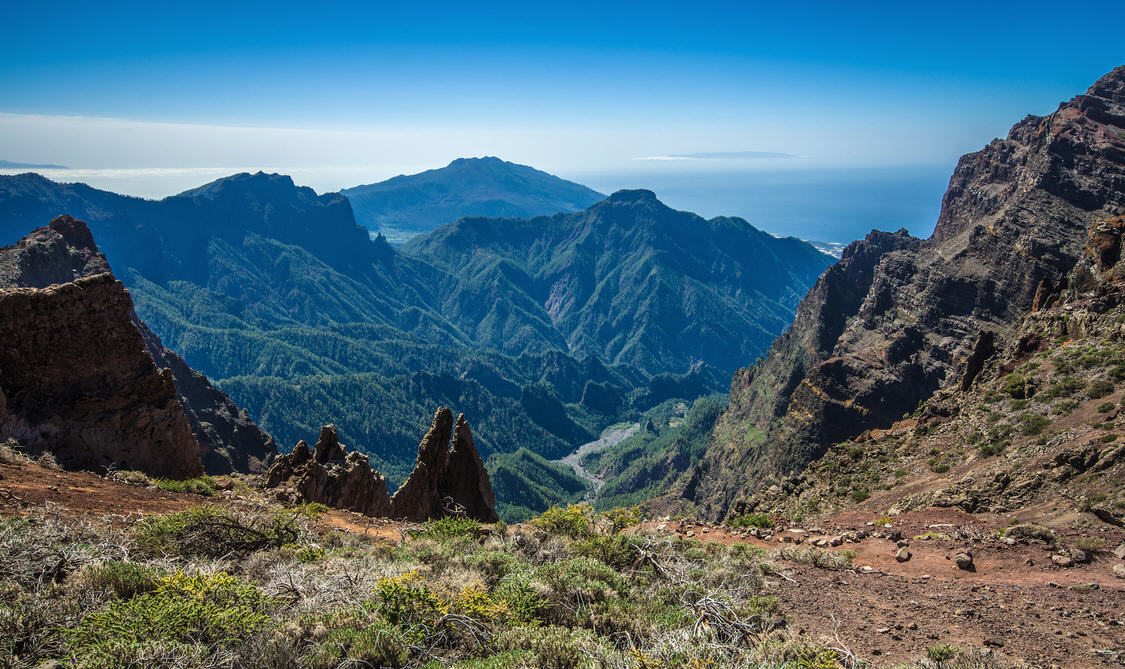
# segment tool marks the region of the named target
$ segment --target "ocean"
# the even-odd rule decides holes
[[[654,191],[659,199],[670,207],[694,212],[706,218],[723,215],[742,217],[756,227],[775,235],[842,244],[861,238],[873,229],[892,231],[905,228],[918,237],[927,237],[932,233],[953,166],[831,169],[790,169],[775,171],[701,172],[590,173],[575,176],[574,180],[606,194],[622,188],[644,188]]]

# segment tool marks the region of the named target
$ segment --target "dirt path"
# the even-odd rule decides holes
[[[785,577],[767,577],[764,594],[776,596],[794,631],[814,637],[838,635],[840,643],[880,667],[919,658],[930,645],[976,646],[1032,667],[1125,667],[1125,580],[1116,578],[1111,568],[1122,561],[1107,551],[1095,553],[1091,562],[1062,569],[1050,559],[1055,552],[1040,544],[1021,542],[1009,546],[993,532],[1007,524],[1000,519],[979,517],[948,509],[931,509],[898,516],[890,529],[869,526],[870,514],[841,514],[803,532],[778,532],[767,541],[723,528],[685,522],[647,522],[646,528],[705,541],[753,544],[774,552],[784,545],[801,550],[822,539],[829,543],[847,532],[879,530],[882,535],[820,548],[829,551],[854,551],[853,568],[842,572],[815,567],[800,561],[773,560],[786,568]],[[1101,536],[1109,549],[1125,540],[1125,532],[1113,528],[1085,533],[1059,529],[1060,545],[1070,544],[1080,533]],[[884,535],[900,531],[912,555],[906,563],[895,560],[898,544]],[[960,570],[951,558],[963,549],[973,553],[974,571]],[[928,532],[947,537],[917,539]]]
[[[606,481],[588,472],[581,464],[581,460],[585,455],[609,448],[634,435],[639,431],[640,426],[637,422],[627,427],[616,429],[610,429],[603,432],[599,439],[582,445],[575,451],[561,459],[552,461],[570,466],[578,476],[590,483],[592,487],[592,492],[588,497],[595,496]]]

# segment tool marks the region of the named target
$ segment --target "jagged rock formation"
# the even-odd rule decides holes
[[[175,353],[163,347],[158,337],[137,317],[128,293],[121,289],[129,317],[143,343],[137,352],[143,356],[146,350],[158,369],[170,369],[175,389],[175,396],[199,444],[198,449],[207,473],[218,473],[263,471],[276,451],[272,437],[260,430],[220,391],[214,388],[206,378],[193,370]],[[85,224],[68,216],[59,216],[47,227],[38,229],[13,246],[0,249],[0,289],[44,289],[105,275],[119,288],[112,276],[110,267]],[[93,353],[101,346],[96,334],[90,334],[86,344]],[[73,330],[75,346],[82,346],[81,330]],[[44,315],[38,318],[39,326],[57,324]],[[4,384],[7,369],[0,369],[0,385]],[[18,357],[19,353],[13,346],[11,355]]]
[[[357,452],[350,453],[339,443],[335,426],[324,426],[314,451],[310,452],[306,442],[300,441],[291,453],[279,456],[269,471],[266,484],[268,488],[282,488],[279,497],[291,502],[318,502],[337,508],[349,509],[372,516],[386,516],[420,522],[444,516],[455,510],[481,522],[496,522],[495,501],[488,474],[475,447],[470,429],[462,414],[454,424],[450,409],[441,406],[435,413],[431,427],[419,445],[416,468],[392,497],[388,496],[384,477],[370,468],[367,456]]]
[[[75,262],[48,267],[39,262],[69,241],[87,242],[85,249],[94,248],[85,227],[70,219],[57,220],[36,239],[26,244],[0,249],[0,270],[14,270],[0,286],[0,385],[4,398],[0,412],[0,439],[13,438],[33,449],[51,451],[59,463],[66,467],[98,470],[110,465],[178,479],[202,474],[198,448],[176,394],[170,370],[158,370],[144,350],[144,342],[131,321],[132,303],[123,286],[108,273],[74,279],[74,273],[105,264],[95,251],[67,257]],[[45,282],[62,281],[45,288],[12,287],[13,276],[18,280]]]
[[[765,360],[752,369],[739,370],[732,380],[730,405],[716,426],[706,457],[679,492],[703,516],[724,517],[747,492],[786,482],[783,477],[821,456],[829,446],[872,428],[887,427],[940,388],[959,383],[968,388],[988,351],[1003,349],[1028,311],[1051,304],[1082,277],[1066,278],[1090,243],[1102,268],[1119,253],[1119,218],[1125,211],[1125,69],[1118,68],[1047,117],[1029,116],[1014,126],[1006,139],[996,139],[982,151],[962,157],[950,182],[934,234],[924,242],[902,233],[874,233],[847,248],[839,264],[827,271],[802,302],[790,330],[775,342]]]
[[[312,452],[305,441],[300,441],[291,453],[279,456],[268,472],[266,486],[270,488],[283,487],[278,496],[292,503],[305,502],[318,502],[336,508],[346,509],[372,516],[390,516],[391,506],[384,477],[371,469],[367,456],[355,451],[348,453],[345,446],[339,443],[335,425],[325,425]]]
[[[472,435],[463,415],[458,415],[455,427],[450,409],[441,406],[435,413],[431,427],[419,445],[416,467],[407,480],[391,498],[392,517],[417,521],[446,516],[451,506],[460,507],[469,517],[485,522],[495,522],[498,518],[494,508],[495,501],[488,475],[473,442]]]

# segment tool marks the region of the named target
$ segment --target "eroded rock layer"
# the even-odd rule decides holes
[[[127,293],[129,317],[143,341],[143,347],[159,369],[171,369],[177,397],[184,411],[191,430],[195,435],[204,467],[208,473],[219,474],[235,471],[250,472],[264,471],[277,451],[273,439],[245,416],[224,393],[213,387],[206,377],[192,369],[176,354],[162,345],[159,338],[137,316]],[[99,250],[86,224],[67,216],[58,216],[49,226],[37,229],[14,245],[0,249],[0,288],[20,288],[41,289],[82,279],[111,273],[110,266]],[[92,333],[89,345],[93,349],[99,345]],[[44,317],[40,319],[45,326],[51,323]],[[0,369],[0,386],[4,380]]]
[[[110,465],[178,479],[203,473],[197,445],[177,396],[170,370],[158,371],[131,319],[132,303],[123,286],[107,273],[43,288],[0,288],[0,385],[7,400],[0,416],[0,439],[12,438],[31,447],[50,450],[62,466],[98,471]]]
[[[875,233],[847,248],[840,262],[824,274],[802,302],[792,327],[773,344],[765,360],[752,369],[738,370],[732,382],[729,407],[716,426],[707,455],[679,493],[701,516],[727,516],[747,493],[774,485],[784,488],[786,476],[822,455],[828,446],[872,428],[887,427],[940,388],[959,383],[967,388],[989,350],[1002,349],[1028,311],[1053,304],[1061,292],[1074,289],[1066,277],[1089,244],[1102,267],[1111,267],[1119,256],[1120,232],[1114,224],[1125,211],[1125,69],[1118,68],[1047,117],[1029,116],[1011,128],[1009,135],[960,160],[951,180],[933,236],[925,241],[904,233]]]

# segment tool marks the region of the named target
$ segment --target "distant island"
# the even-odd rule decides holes
[[[0,169],[70,169],[65,166],[52,164],[35,164],[9,161],[0,159]]]

